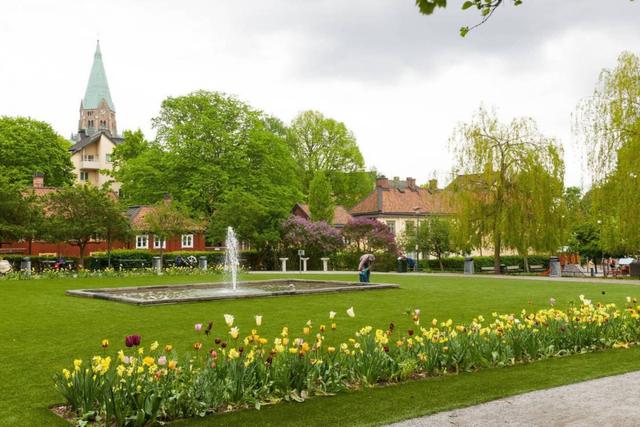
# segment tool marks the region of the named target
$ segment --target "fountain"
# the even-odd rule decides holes
[[[232,290],[237,292],[237,275],[239,263],[239,258],[238,241],[233,229],[230,225],[227,230],[227,234],[225,244],[226,247],[225,254],[224,273],[230,274],[231,278]]]
[[[238,240],[232,227],[228,227],[227,232],[224,265],[224,273],[230,277],[230,281],[181,285],[169,285],[70,290],[66,291],[66,295],[96,298],[141,305],[204,301],[221,299],[306,294],[363,290],[399,288],[394,284],[365,284],[341,281],[289,279],[274,279],[242,282],[240,288],[237,279],[239,263],[239,255]]]

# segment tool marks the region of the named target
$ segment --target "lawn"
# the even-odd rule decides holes
[[[2,363],[0,425],[65,425],[46,408],[62,399],[54,390],[51,376],[78,356],[84,359],[99,351],[100,339],[109,338],[114,351],[120,348],[126,334],[139,334],[147,345],[153,340],[172,344],[181,351],[188,351],[196,339],[193,324],[214,320],[213,336],[225,332],[222,314],[234,314],[241,329],[246,331],[252,327],[254,314],[263,314],[262,336],[273,337],[285,325],[297,332],[309,318],[316,324],[326,321],[329,310],[339,311],[337,337],[353,333],[357,327],[368,324],[384,328],[392,321],[399,327],[409,327],[410,323],[404,313],[407,308],[420,308],[425,321],[432,318],[468,321],[480,313],[486,317],[493,312],[517,312],[524,308],[531,310],[548,306],[549,297],[556,298],[561,309],[581,294],[596,301],[623,303],[626,296],[637,296],[640,292],[638,285],[619,283],[604,284],[455,277],[379,275],[374,280],[401,284],[401,289],[393,290],[241,300],[216,301],[188,304],[147,307],[139,307],[107,301],[66,297],[65,289],[171,283],[202,282],[204,277],[157,277],[16,281],[0,281],[0,359]],[[378,424],[476,403],[520,392],[568,383],[596,377],[640,369],[640,349],[609,351],[555,359],[503,369],[493,369],[467,374],[437,378],[313,399],[301,404],[281,404],[264,408],[260,411],[250,410],[179,423],[183,425],[243,425],[249,423],[263,425],[297,425],[303,420],[307,425],[324,425],[335,422],[350,425]],[[350,306],[355,307],[356,317],[350,320],[344,312]],[[354,279],[350,276],[336,275],[334,279]]]

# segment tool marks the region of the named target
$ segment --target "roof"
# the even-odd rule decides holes
[[[128,207],[126,213],[130,223],[132,229],[136,231],[147,231],[147,224],[145,220],[146,216],[155,210],[155,206],[151,205],[140,205],[136,206],[132,206]],[[195,221],[190,221],[192,226],[192,231],[200,231],[204,229],[203,225]]]
[[[449,192],[445,190],[436,189],[434,190],[408,185],[405,180],[396,184],[392,184],[385,187],[378,186],[363,200],[354,207],[351,211],[351,216],[370,216],[393,215],[403,216],[412,215],[416,215],[416,209],[417,207],[417,214],[423,216],[428,215],[449,214],[453,212],[450,201]]]
[[[338,205],[334,209],[334,213],[332,223],[332,225],[337,227],[342,226],[347,224],[351,218],[351,216],[348,211],[344,206]],[[307,204],[297,203],[292,211],[293,214],[302,217],[306,219],[310,219],[311,215],[309,205]]]
[[[123,141],[123,138],[111,136],[109,132],[104,130],[101,130],[94,134],[88,135],[86,133],[82,132],[78,134],[78,139],[70,149],[68,150],[74,153],[99,140],[102,135],[103,135],[108,139],[115,145],[117,145]]]
[[[115,112],[115,108],[112,100],[102,59],[99,41],[97,41],[96,50],[94,54],[94,59],[89,79],[83,100],[82,101],[82,107],[85,109],[97,109],[99,106],[101,101],[104,99],[111,110]]]

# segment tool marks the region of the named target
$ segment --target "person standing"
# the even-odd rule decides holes
[[[359,267],[358,267],[360,282],[367,283],[370,281],[370,275],[371,267],[375,260],[375,256],[372,254],[365,254],[360,257]]]

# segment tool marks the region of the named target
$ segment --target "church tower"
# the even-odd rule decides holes
[[[110,136],[117,137],[116,114],[114,105],[111,96],[103,63],[99,42],[98,40],[89,79],[85,93],[80,105],[79,132],[89,136],[101,131],[109,134]]]

